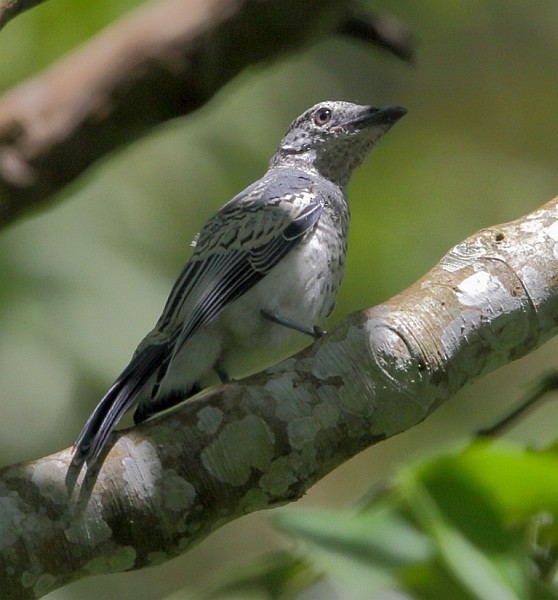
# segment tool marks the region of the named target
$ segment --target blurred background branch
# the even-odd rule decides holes
[[[19,14],[31,8],[44,1],[45,0],[0,0],[0,29],[4,27],[9,21]]]
[[[5,93],[0,99],[0,225],[8,223],[29,207],[46,199],[108,153],[140,136],[164,121],[190,113],[205,103],[227,82],[250,64],[269,60],[338,32],[383,48],[408,61],[412,55],[411,37],[405,28],[393,18],[378,17],[344,0],[270,0],[158,0],[138,9],[41,74]]]

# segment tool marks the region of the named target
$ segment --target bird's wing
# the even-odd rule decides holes
[[[258,282],[315,226],[321,215],[324,199],[314,180],[302,173],[288,171],[272,179],[264,178],[251,186],[224,206],[204,227],[197,240],[194,253],[175,284],[155,330],[174,341],[173,356],[177,353],[184,344],[198,329],[212,320],[230,303],[238,298]]]
[[[85,460],[92,464],[97,460],[114,425],[136,400],[142,389],[155,373],[160,381],[173,357],[187,340],[201,327],[213,319],[231,302],[238,298],[266,275],[316,224],[322,212],[324,193],[318,193],[315,182],[303,174],[288,172],[282,176],[266,177],[251,186],[224,206],[204,227],[197,240],[194,253],[176,282],[156,327],[140,344],[130,363],[104,396],[84,426],[76,442],[73,463],[78,469]]]

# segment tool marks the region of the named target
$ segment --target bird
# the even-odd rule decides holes
[[[72,464],[92,466],[97,462],[111,433],[124,414],[135,405],[134,422],[138,424],[196,394],[214,381],[228,382],[241,366],[243,357],[251,351],[272,352],[285,347],[296,337],[318,338],[326,332],[320,326],[333,310],[344,271],[350,215],[347,197],[347,187],[352,174],[379,140],[408,110],[400,106],[377,107],[342,101],[326,101],[309,108],[292,122],[262,177],[231,199],[207,221],[192,243],[193,251],[173,286],[160,318],[136,349],[129,363],[105,394],[89,417],[74,444]]]

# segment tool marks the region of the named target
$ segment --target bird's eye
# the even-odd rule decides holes
[[[322,126],[328,123],[331,119],[332,115],[332,111],[328,108],[320,108],[316,113],[314,117],[314,121],[317,126]]]

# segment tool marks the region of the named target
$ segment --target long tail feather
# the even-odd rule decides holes
[[[148,346],[135,355],[130,363],[103,397],[85,424],[76,441],[74,447],[73,464],[80,466],[85,460],[90,466],[97,460],[110,434],[123,415],[135,402],[139,393],[145,384],[159,367],[165,356],[168,349],[166,344]]]

